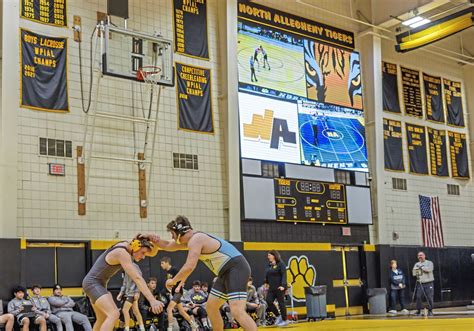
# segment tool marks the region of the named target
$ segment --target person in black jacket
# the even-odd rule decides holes
[[[288,325],[286,308],[284,300],[285,292],[287,288],[286,266],[281,260],[280,254],[274,250],[269,251],[267,256],[269,264],[266,270],[265,282],[269,284],[269,288],[266,300],[268,305],[268,310],[272,312],[277,316],[276,325],[279,326],[284,326]],[[278,301],[279,308],[280,312],[279,312],[274,303],[275,299]]]
[[[397,261],[393,259],[390,263],[391,269],[389,274],[390,278],[390,309],[389,314],[397,314],[397,296],[400,303],[401,309],[403,314],[408,314],[408,310],[405,307],[405,301],[404,294],[406,286],[406,280],[405,276],[402,271],[402,270],[397,267]]]

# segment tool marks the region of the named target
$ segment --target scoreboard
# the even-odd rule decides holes
[[[345,189],[343,184],[330,183],[300,180],[280,179],[275,179],[275,196],[276,218],[279,221],[308,222],[313,223],[322,223],[347,224],[347,207]]]

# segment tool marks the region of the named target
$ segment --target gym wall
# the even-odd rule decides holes
[[[176,89],[167,87],[163,90],[159,112],[153,176],[149,195],[148,219],[140,221],[137,172],[136,164],[112,161],[94,160],[90,173],[87,214],[79,217],[77,208],[76,147],[82,145],[85,115],[82,110],[80,86],[78,43],[73,40],[73,15],[79,15],[82,20],[82,58],[84,81],[84,98],[87,106],[89,85],[90,37],[97,20],[97,12],[106,12],[107,1],[86,2],[78,0],[67,0],[68,27],[63,28],[45,25],[19,18],[19,2],[13,2],[5,6],[3,14],[16,22],[19,27],[48,36],[68,37],[68,80],[70,113],[62,114],[19,108],[19,93],[8,94],[4,103],[3,126],[8,127],[8,151],[12,157],[8,158],[8,167],[2,167],[2,173],[9,171],[0,193],[8,195],[8,202],[1,214],[3,223],[0,231],[10,237],[44,238],[57,239],[132,238],[138,231],[154,231],[166,236],[165,225],[178,214],[187,215],[196,227],[224,237],[228,236],[228,222],[225,210],[227,200],[222,109],[218,96],[222,94],[220,78],[221,67],[218,34],[218,0],[207,0],[208,35],[210,55],[209,61],[174,54],[174,61],[211,69],[212,95],[212,108],[215,133],[211,135],[178,130],[177,120]],[[172,1],[152,1],[130,0],[128,28],[149,33],[160,33],[164,38],[173,39]],[[98,118],[95,133],[94,153],[132,158],[134,153],[133,129],[131,123]],[[140,112],[140,84],[123,79],[103,77],[97,103],[99,110],[131,115],[132,105]],[[9,76],[2,78],[18,87],[19,34],[11,23],[11,36],[4,40],[3,49],[8,51],[3,58],[3,65],[16,70],[3,72]],[[73,157],[39,156],[39,138],[46,138],[72,141]],[[173,153],[198,155],[199,170],[174,169]],[[50,162],[65,164],[65,176],[52,176],[47,173]],[[144,125],[136,125],[138,145],[143,147]],[[121,18],[113,17],[111,22],[122,27],[124,23]],[[97,77],[94,73],[94,92]],[[132,101],[132,89],[136,95]],[[14,175],[10,169],[17,169]]]
[[[380,200],[384,201],[378,206],[378,220],[379,226],[376,243],[395,245],[422,245],[420,210],[417,195],[438,196],[440,201],[440,208],[445,246],[471,246],[474,233],[474,224],[471,216],[474,212],[474,207],[471,202],[474,191],[474,186],[471,179],[464,180],[447,177],[424,176],[409,174],[408,151],[406,143],[405,123],[407,123],[444,130],[465,133],[469,136],[470,125],[468,112],[472,109],[467,106],[468,95],[472,94],[474,86],[465,83],[464,79],[469,72],[467,66],[463,66],[423,51],[404,54],[395,53],[392,42],[382,40],[382,53],[383,61],[393,63],[434,76],[439,76],[462,83],[465,128],[454,127],[447,124],[438,124],[411,116],[383,112],[383,118],[398,120],[402,122],[403,145],[403,155],[406,172],[395,172],[382,169],[375,169],[383,172],[383,182],[378,183],[376,192],[381,195]],[[392,178],[402,178],[407,180],[407,191],[393,189],[392,184]],[[459,185],[460,195],[448,195],[447,184]],[[382,145],[383,139],[383,131],[375,137]],[[402,90],[399,84],[400,103],[403,114]],[[472,155],[469,159],[470,174],[472,174]],[[448,153],[449,172],[452,176],[452,168]],[[393,239],[393,231],[398,234],[399,239]],[[426,114],[424,97],[423,102],[423,113]],[[398,70],[400,75],[400,66]]]

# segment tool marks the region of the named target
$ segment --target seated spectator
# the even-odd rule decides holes
[[[264,324],[265,318],[265,314],[266,306],[262,304],[261,303],[256,290],[255,286],[253,286],[253,281],[252,277],[250,277],[247,284],[247,312],[251,313],[256,312],[257,316],[257,326],[260,326]]]
[[[151,320],[153,325],[157,330],[162,331],[166,330],[165,325],[165,316],[164,311],[159,314],[154,314],[151,309],[151,306],[148,300],[142,295],[141,295],[138,303],[141,314],[144,321]],[[148,280],[147,285],[150,290],[155,297],[155,298],[164,303],[166,308],[167,303],[166,296],[163,296],[157,293],[156,289],[157,287],[157,279],[154,277],[150,277]],[[155,318],[157,319],[157,323],[154,323]]]
[[[37,309],[37,313],[45,318],[45,320],[49,321],[55,325],[57,331],[63,331],[62,323],[59,317],[52,314],[50,305],[48,301],[45,297],[41,296],[41,285],[33,285],[31,289],[33,294],[30,298],[30,300]]]
[[[9,313],[5,313],[7,314],[1,314],[0,317],[0,324],[4,324],[5,331],[11,331],[13,330],[14,320],[14,315]]]
[[[140,331],[145,331],[143,319],[138,306],[138,301],[140,296],[140,292],[137,286],[128,274],[124,273],[123,285],[122,286],[120,292],[117,297],[117,301],[122,301],[122,298],[124,298],[122,309],[123,315],[124,317],[125,331],[129,331],[130,327],[130,310],[131,308],[139,326]],[[141,276],[142,273],[139,267],[136,263],[132,263]]]
[[[204,328],[209,329],[210,328],[208,323],[207,314],[205,308],[205,304],[207,300],[207,296],[201,289],[201,282],[197,280],[193,282],[193,288],[186,292],[186,297],[183,297],[183,301],[186,302],[186,308],[188,313],[196,317],[201,321]]]
[[[85,331],[91,331],[92,329],[91,325],[87,316],[73,310],[75,303],[69,296],[62,296],[62,287],[57,283],[53,288],[53,296],[48,297],[48,301],[52,309],[52,313],[61,319],[65,326],[66,331],[74,331],[73,322],[77,323],[83,327]]]
[[[41,315],[36,313],[37,309],[32,303],[31,301],[25,298],[26,288],[18,286],[13,289],[14,298],[8,303],[8,312],[16,317],[18,323],[22,328],[23,331],[28,331],[30,324],[36,324],[40,326],[40,331],[46,331],[46,322],[45,318]]]
[[[207,298],[209,295],[209,286],[207,282],[202,282],[201,285],[201,289],[204,293],[206,296]]]

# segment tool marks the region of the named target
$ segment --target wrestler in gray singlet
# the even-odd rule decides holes
[[[118,272],[123,269],[122,268],[121,264],[111,265],[106,262],[106,255],[115,249],[120,248],[125,249],[129,253],[126,246],[116,246],[119,244],[124,242],[121,242],[111,247],[101,254],[85,277],[82,284],[85,293],[89,297],[93,304],[95,304],[96,300],[102,296],[108,293],[107,288],[107,284],[110,279]]]

